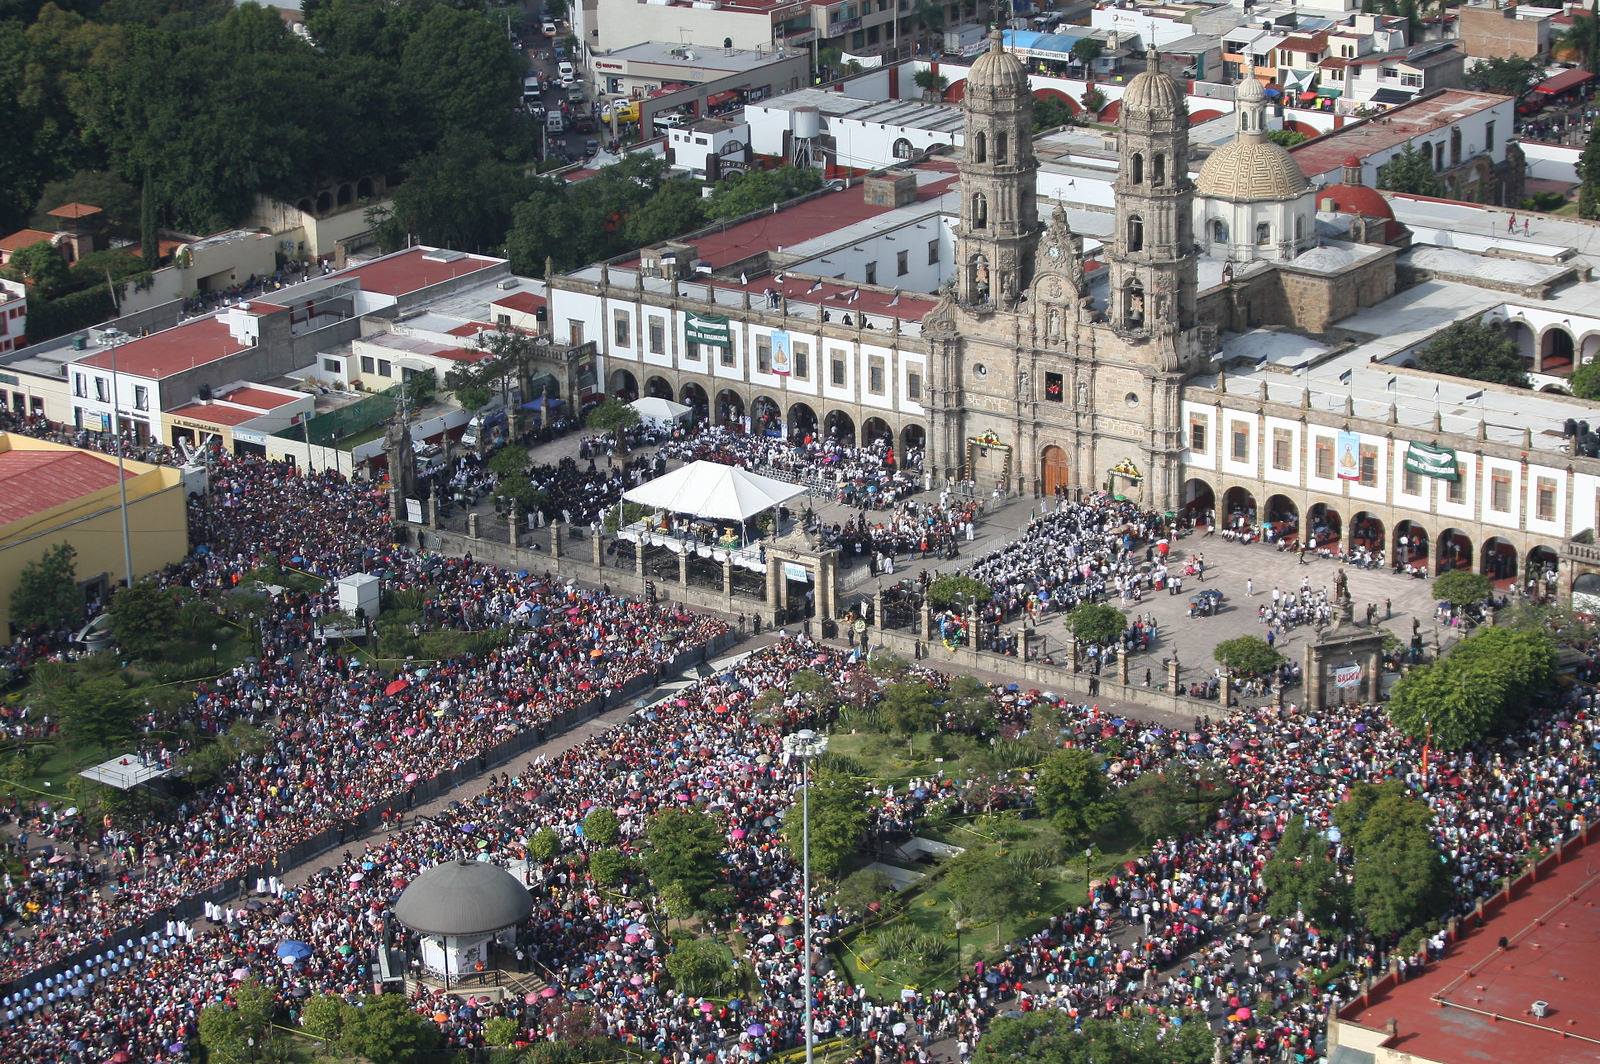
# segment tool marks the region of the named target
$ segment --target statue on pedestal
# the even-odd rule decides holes
[[[403,516],[404,510],[404,500],[414,495],[416,488],[416,465],[413,442],[410,435],[408,419],[402,406],[390,420],[385,439],[385,453],[388,465],[392,493],[397,507]]]

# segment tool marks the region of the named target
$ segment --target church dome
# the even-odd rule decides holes
[[[1286,149],[1263,136],[1246,134],[1238,137],[1213,153],[1201,167],[1196,186],[1197,196],[1238,201],[1285,200],[1295,198],[1310,190],[1309,181]]]
[[[1144,116],[1161,117],[1170,117],[1185,113],[1184,93],[1172,77],[1159,69],[1153,55],[1146,69],[1131,80],[1121,98],[1120,107],[1121,113],[1137,112]]]
[[[1015,55],[1005,50],[1000,30],[993,30],[989,36],[990,46],[972,65],[966,79],[965,94],[968,98],[975,93],[982,95],[1025,97],[1030,94],[1029,80],[1025,67]]]
[[[1260,81],[1253,77],[1247,77],[1240,82],[1236,88],[1235,95],[1236,103],[1247,103],[1264,102],[1266,98],[1265,90]]]

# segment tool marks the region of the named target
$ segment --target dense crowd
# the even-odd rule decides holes
[[[1011,619],[1026,612],[1036,617],[1070,610],[1081,602],[1093,602],[1116,596],[1124,602],[1137,602],[1140,595],[1160,587],[1165,575],[1166,523],[1161,515],[1100,492],[1081,502],[1060,501],[1055,508],[1032,521],[1018,538],[976,559],[968,574],[991,587],[1004,616]]]
[[[810,436],[793,443],[777,437],[735,434],[716,427],[664,443],[659,451],[663,456],[685,462],[704,460],[743,467],[814,489],[820,496],[863,509],[888,509],[898,501],[923,489],[922,450],[917,447],[899,455],[890,441],[882,440],[863,446]]]
[[[651,674],[680,650],[726,630],[719,622],[491,566],[392,548],[378,493],[328,473],[301,477],[289,467],[261,461],[220,460],[209,496],[194,503],[191,530],[200,550],[190,563],[165,578],[198,590],[229,588],[267,563],[333,577],[360,570],[378,575],[389,591],[413,589],[423,595],[421,613],[435,625],[476,630],[505,626],[504,645],[395,677],[377,672],[356,656],[312,637],[316,619],[337,604],[333,596],[284,591],[261,621],[262,654],[198,690],[193,715],[212,733],[241,718],[269,728],[266,750],[245,757],[210,791],[91,854],[35,855],[27,874],[8,884],[0,910],[9,920],[0,943],[0,974],[20,975],[253,866],[267,864],[292,846],[407,792],[414,784],[466,763],[520,731],[548,723],[572,707],[618,690],[637,676]]]

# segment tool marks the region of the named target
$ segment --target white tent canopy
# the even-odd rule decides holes
[[[670,424],[679,420],[691,412],[691,407],[671,400],[652,396],[645,396],[632,401],[629,405],[645,423]]]
[[[696,461],[623,493],[624,500],[649,507],[711,520],[743,521],[805,493],[803,488],[750,472],[741,468],[705,461]]]

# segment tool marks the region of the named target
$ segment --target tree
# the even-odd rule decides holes
[[[264,1059],[261,1046],[270,1038],[275,1008],[272,992],[253,979],[248,979],[233,987],[229,1001],[208,1005],[202,1010],[199,1020],[200,1041],[207,1051],[208,1058],[221,1064],[253,1064]]]
[[[1115,816],[1115,807],[1098,754],[1083,748],[1055,751],[1040,766],[1035,783],[1036,795],[1040,808],[1066,839],[1075,842],[1086,839]]]
[[[935,578],[928,586],[925,596],[930,607],[937,610],[964,608],[968,605],[981,605],[989,602],[993,595],[993,590],[986,584],[963,574],[947,574]]]
[[[443,1047],[443,1039],[437,1027],[413,1010],[405,995],[373,994],[364,997],[360,1005],[346,1009],[338,1047],[347,1056],[364,1058],[372,1064],[406,1064]]]
[[[371,208],[367,214],[375,221],[376,233],[385,251],[405,247],[408,240],[462,250],[495,252],[505,246],[517,206],[532,186],[521,163],[508,159],[487,135],[453,128],[436,149],[411,162],[407,180],[392,192],[392,208]]]
[[[1126,617],[1121,611],[1108,604],[1084,602],[1073,608],[1066,616],[1066,626],[1079,641],[1097,645],[1108,645],[1119,641],[1127,627]]]
[[[1102,56],[1104,50],[1101,41],[1095,38],[1085,36],[1075,41],[1071,48],[1071,56],[1085,67],[1089,67]]]
[[[913,80],[923,92],[924,101],[937,102],[942,100],[944,92],[948,85],[948,79],[931,68],[920,69],[915,73]]]
[[[1032,129],[1037,133],[1070,125],[1076,121],[1076,117],[1069,106],[1062,100],[1054,96],[1045,96],[1035,100],[1032,111]]]
[[[629,405],[616,398],[608,398],[591,409],[585,419],[585,425],[592,430],[598,432],[609,432],[617,439],[619,451],[625,452],[627,448],[627,432],[637,426],[640,421],[638,412]]]
[[[84,618],[84,596],[77,584],[75,565],[76,550],[70,544],[63,542],[47,549],[41,557],[25,565],[20,573],[10,601],[11,620],[18,628],[59,630],[75,628]]]
[[[1077,1064],[1082,1058],[1079,1051],[1084,1048],[1071,1018],[1063,1011],[1055,1009],[1042,1009],[1015,1015],[996,1018],[978,1042],[972,1057],[973,1064]]]
[[[1268,892],[1267,909],[1272,916],[1282,919],[1300,912],[1318,926],[1340,922],[1350,911],[1350,888],[1342,873],[1329,854],[1327,841],[1307,828],[1302,818],[1296,816],[1290,820],[1273,855],[1262,868],[1262,876]]]
[[[677,990],[686,995],[701,997],[720,994],[736,988],[738,981],[738,970],[726,948],[713,941],[704,939],[692,939],[676,945],[666,959],[666,966]]]
[[[1099,113],[1107,107],[1107,99],[1104,93],[1098,87],[1091,85],[1084,91],[1081,102],[1086,114],[1091,121],[1098,117]]]
[[[140,193],[134,186],[117,174],[102,170],[87,169],[76,172],[68,177],[48,183],[41,192],[35,205],[31,221],[38,228],[54,228],[55,220],[48,212],[69,203],[81,203],[100,207],[100,219],[114,235],[131,235],[136,232],[141,210]]]
[[[1225,780],[1206,768],[1197,769],[1180,762],[1170,763],[1159,772],[1145,772],[1117,794],[1119,804],[1138,827],[1145,838],[1153,840],[1171,837],[1196,828],[1208,820],[1230,789]]]
[[[1213,656],[1217,662],[1236,676],[1247,677],[1258,677],[1268,674],[1282,664],[1284,658],[1262,639],[1252,636],[1242,636],[1219,643],[1214,649]]]
[[[1334,809],[1334,819],[1353,855],[1353,907],[1368,932],[1381,938],[1395,938],[1421,926],[1447,909],[1451,895],[1448,867],[1435,844],[1431,827],[1433,814],[1426,802],[1411,796],[1403,783],[1394,779],[1381,784],[1355,783],[1347,800]]]
[[[909,21],[915,30],[919,46],[926,46],[930,38],[943,32],[945,21],[945,6],[933,0],[917,0],[909,16]]]
[[[1285,148],[1291,148],[1309,139],[1306,134],[1297,130],[1285,129],[1279,129],[1268,132],[1268,139]]]
[[[1581,218],[1592,219],[1600,218],[1600,118],[1592,127],[1578,166],[1580,180],[1579,201],[1579,214]]]
[[[886,687],[878,708],[880,718],[890,730],[909,742],[917,734],[932,731],[938,719],[938,713],[934,704],[934,692],[929,684],[919,679],[890,684]]]
[[[845,877],[833,894],[834,903],[841,909],[860,914],[865,914],[894,894],[893,881],[880,868],[861,868]]]
[[[620,837],[620,824],[617,816],[612,810],[602,807],[596,807],[585,816],[582,823],[584,838],[593,847],[607,847],[614,846]]]
[[[542,864],[550,862],[559,851],[559,841],[554,831],[548,828],[543,828],[533,833],[528,842],[528,851],[531,859]]]
[[[1409,144],[1403,150],[1378,169],[1378,188],[1415,195],[1439,197],[1445,194],[1445,186],[1436,175],[1429,155]]]
[[[497,144],[504,141],[519,97],[524,61],[512,48],[502,28],[489,21],[480,10],[462,10],[441,3],[428,9],[406,41],[400,57],[399,74],[401,88],[422,107],[419,117],[441,137],[447,133],[478,134]]]
[[[331,1042],[337,1038],[344,1021],[345,1004],[341,998],[331,994],[320,994],[306,1000],[301,1010],[299,1021],[302,1029],[310,1036],[326,1043]]]
[[[950,864],[942,882],[960,911],[981,923],[994,923],[997,944],[1002,940],[1004,922],[1007,917],[1024,915],[1036,903],[1039,896],[1039,885],[1033,878],[1020,874],[1015,864],[994,849],[976,849],[960,854]]]
[[[109,605],[112,631],[123,650],[134,657],[147,658],[157,656],[170,641],[178,620],[179,593],[174,590],[162,587],[153,580],[145,580],[115,591]]]
[[[1552,42],[1551,53],[1554,58],[1565,61],[1580,62],[1592,73],[1600,73],[1594,59],[1600,48],[1600,12],[1592,11],[1575,13],[1571,26],[1557,34]]]
[[[589,864],[590,873],[596,882],[603,886],[611,887],[617,885],[625,878],[630,866],[629,859],[615,848],[605,848],[593,852],[590,857]]]
[[[1418,366],[1426,371],[1523,388],[1529,387],[1525,362],[1514,343],[1499,324],[1468,319],[1454,323],[1440,332],[1419,352]]]
[[[64,735],[72,743],[90,749],[108,749],[113,743],[134,733],[139,709],[122,674],[88,674],[76,672],[67,675],[64,681],[43,690],[43,700],[52,716],[59,721]]]
[[[1488,577],[1468,570],[1453,570],[1437,577],[1433,582],[1432,595],[1434,599],[1448,602],[1459,609],[1480,607],[1492,596],[1492,584]]]
[[[720,882],[719,865],[724,843],[723,830],[718,820],[696,809],[669,809],[656,814],[650,819],[646,831],[648,847],[643,856],[644,866],[658,892],[670,887],[681,889],[691,901],[700,899]]]
[[[814,873],[825,879],[836,879],[855,853],[865,835],[869,820],[869,808],[851,779],[834,772],[823,770],[812,774],[809,801],[810,860]],[[781,829],[784,845],[795,863],[801,863],[804,823],[801,802],[797,800],[784,816]]]
[[[704,223],[703,199],[696,183],[685,179],[675,179],[664,182],[648,201],[628,216],[625,227],[626,243],[636,247],[646,247],[700,228]]]
[[[142,182],[140,200],[140,236],[141,258],[145,267],[152,271],[160,265],[159,238],[156,222],[156,215],[150,180],[147,175]]]
[[[1519,97],[1544,77],[1543,65],[1530,58],[1519,56],[1480,59],[1465,77],[1468,88]]]
[[[1418,740],[1428,738],[1445,749],[1461,749],[1515,724],[1550,688],[1555,672],[1555,647],[1548,633],[1532,628],[1484,629],[1458,644],[1439,662],[1409,671],[1394,687],[1386,709],[1390,719],[1400,730]]]
[[[772,170],[759,170],[731,176],[717,183],[710,197],[705,200],[705,213],[708,219],[724,220],[743,216],[795,198],[820,188],[822,183],[820,170],[783,166]]]
[[[1600,359],[1579,365],[1569,377],[1569,387],[1573,395],[1582,399],[1595,400],[1600,399]]]
[[[503,1016],[493,1016],[484,1023],[484,1040],[489,1046],[504,1047],[512,1045],[521,1035],[521,1029],[516,1020]]]
[[[24,247],[13,253],[7,267],[12,274],[27,281],[41,298],[49,298],[60,292],[69,282],[70,276],[67,264],[61,253],[49,241],[41,241]]]

